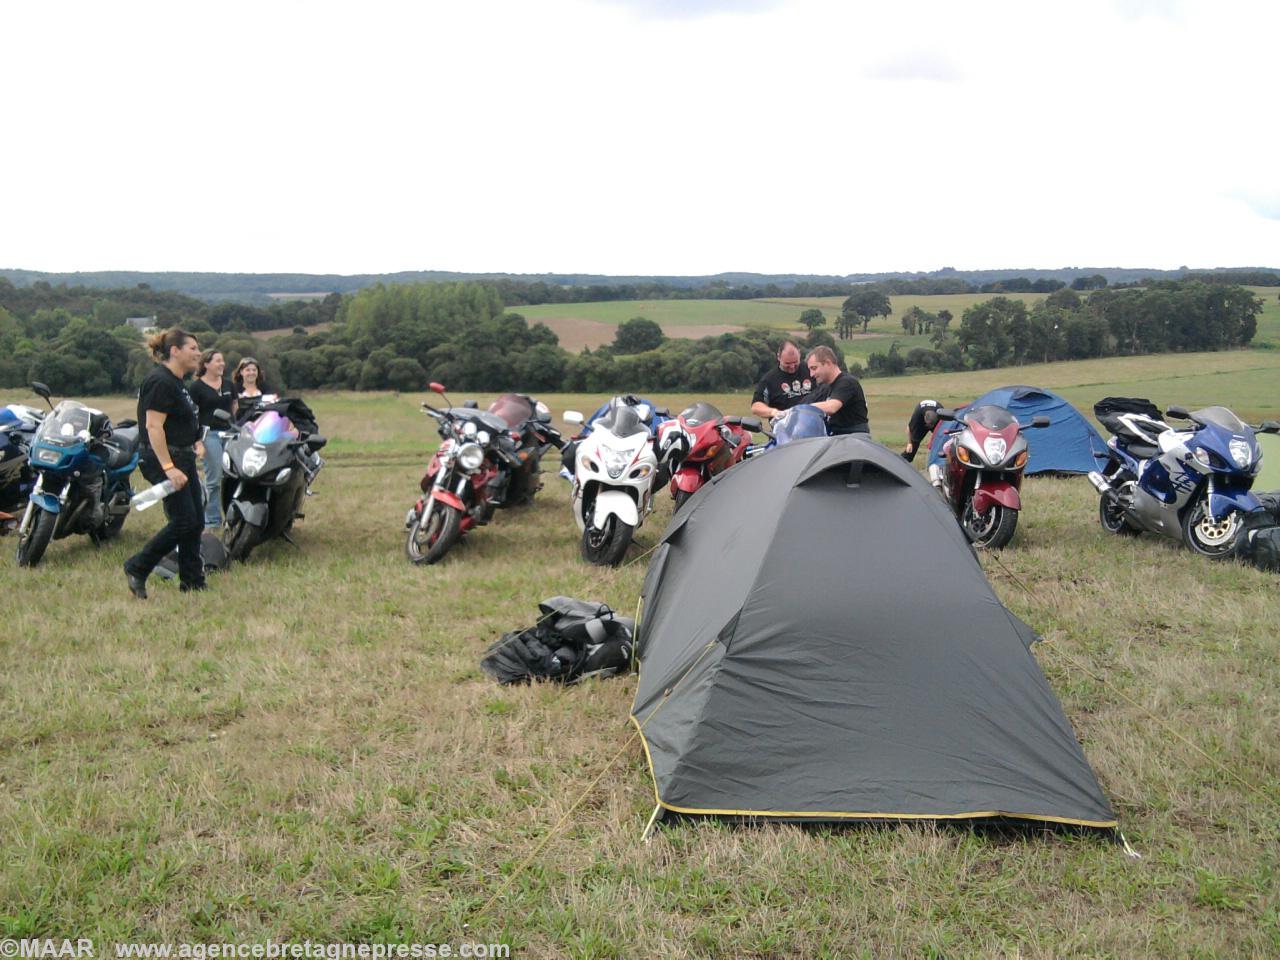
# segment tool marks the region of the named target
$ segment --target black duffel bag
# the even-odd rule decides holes
[[[616,615],[608,605],[560,596],[546,599],[538,605],[542,615],[534,626],[507,633],[487,649],[480,665],[483,671],[502,685],[548,680],[569,684],[591,676],[606,677],[630,672],[634,620]]]

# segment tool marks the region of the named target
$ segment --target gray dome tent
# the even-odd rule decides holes
[[[659,806],[676,813],[819,820],[981,818],[999,816],[1107,828],[1116,827],[1116,818],[1030,648],[1035,633],[999,602],[955,519],[925,480],[888,449],[860,437],[800,440],[738,465],[701,489],[666,530],[646,576],[636,650],[642,667],[631,719],[642,732]]]

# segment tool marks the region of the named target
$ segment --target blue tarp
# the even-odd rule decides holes
[[[967,406],[955,409],[959,418],[969,407],[989,404],[1005,408],[1021,423],[1029,425],[1034,416],[1041,415],[1050,417],[1050,427],[1025,432],[1030,450],[1025,474],[1061,472],[1066,473],[1086,473],[1105,465],[1108,455],[1105,442],[1083,415],[1064,399],[1045,389],[1019,385],[998,388],[983,395]],[[944,441],[946,423],[935,431],[930,447],[929,464],[941,463],[941,448]]]

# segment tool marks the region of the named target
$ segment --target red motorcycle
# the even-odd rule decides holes
[[[675,420],[666,422],[659,428],[658,445],[660,460],[672,466],[673,471],[670,487],[677,512],[698,489],[713,477],[741,461],[746,454],[754,433],[764,433],[761,421],[755,417],[724,416],[714,405],[701,401],[682,411]]]
[[[540,486],[540,459],[549,447],[563,445],[559,433],[550,425],[551,415],[544,405],[520,394],[507,394],[498,398],[487,411],[480,411],[474,401],[440,410],[424,403],[421,408],[437,421],[442,443],[433,456],[420,483],[424,495],[406,514],[406,556],[414,564],[432,564],[440,560],[466,531],[490,521],[496,508],[530,502]],[[444,397],[444,386],[433,382],[430,389]]]
[[[951,429],[942,450],[945,467],[934,463],[929,468],[930,480],[954,511],[964,532],[976,547],[998,549],[1006,545],[1014,535],[1021,506],[1020,487],[1029,452],[1023,429],[1048,427],[1051,421],[1045,416],[1035,416],[1030,425],[1020,424],[1007,409],[993,405],[981,405],[965,411],[960,425]],[[955,422],[957,418],[953,411],[939,410],[939,420]]]

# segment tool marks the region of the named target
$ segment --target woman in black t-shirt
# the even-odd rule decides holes
[[[176,491],[163,500],[167,524],[124,564],[129,589],[138,599],[146,599],[145,581],[157,564],[177,545],[181,590],[204,589],[204,574],[200,551],[200,539],[203,527],[201,486],[198,477],[196,459],[203,451],[197,406],[184,385],[183,378],[197,370],[202,356],[195,336],[176,328],[151,336],[146,342],[158,364],[142,381],[137,408],[142,450],[139,466],[144,477],[153,484],[170,481]]]
[[[243,357],[238,364],[232,378],[236,386],[236,400],[238,407],[237,422],[242,423],[250,419],[262,403],[266,386],[259,363],[253,357]]]
[[[221,509],[222,443],[219,431],[223,428],[214,419],[214,413],[220,409],[235,417],[236,401],[231,385],[224,376],[225,360],[222,353],[216,350],[208,350],[203,353],[197,377],[188,390],[199,409],[199,422],[204,429],[203,488],[205,502],[204,521],[206,528],[218,529],[222,523]]]

